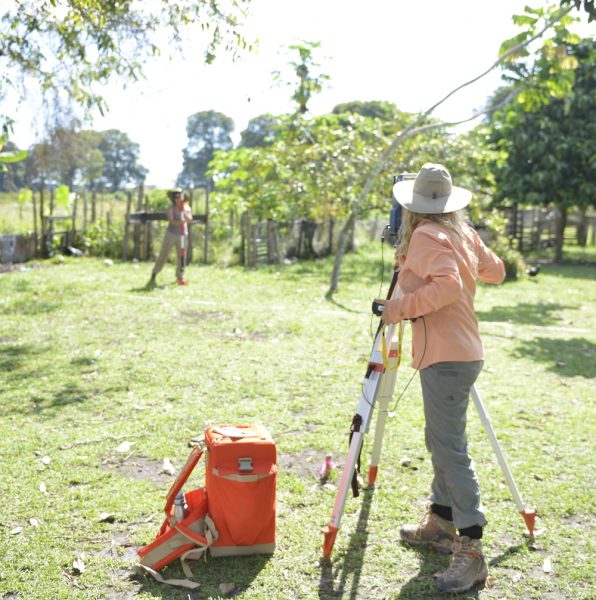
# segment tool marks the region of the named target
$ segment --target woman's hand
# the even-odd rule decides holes
[[[386,323],[395,323],[399,322],[402,318],[399,313],[399,299],[386,300],[376,299],[375,300],[378,304],[383,306],[383,310],[381,314],[381,319]]]

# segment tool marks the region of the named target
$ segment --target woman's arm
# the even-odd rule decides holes
[[[408,268],[424,282],[419,288],[410,293],[405,293],[399,298],[385,302],[385,308],[383,312],[383,320],[387,322],[397,322],[403,319],[416,318],[435,311],[453,302],[459,297],[462,287],[462,283],[455,258],[455,254],[447,237],[431,231],[417,229],[412,235],[406,259],[403,264],[404,268]]]

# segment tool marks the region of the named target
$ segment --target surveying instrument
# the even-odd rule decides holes
[[[374,488],[377,477],[389,403],[393,397],[398,369],[401,359],[401,351],[405,322],[385,324],[381,319],[378,326],[363,382],[357,409],[353,417],[350,429],[348,454],[342,472],[329,524],[323,528],[324,539],[323,548],[323,557],[330,557],[339,530],[349,488],[351,488],[354,497],[359,496],[359,488],[360,458],[365,434],[369,432],[375,405],[378,404],[377,415],[367,481],[368,488]],[[517,508],[524,520],[530,536],[534,536],[535,510],[526,508],[501,450],[490,419],[475,385],[473,385],[470,392],[482,423],[485,429]],[[388,230],[387,239],[393,244],[397,239],[397,235],[401,221],[401,207],[393,197],[389,225],[385,228],[381,242],[385,242],[385,230]],[[398,284],[398,268],[394,270],[386,300],[398,298],[401,294]],[[400,181],[415,179],[417,174],[404,173],[394,177],[394,184]],[[377,317],[382,315],[383,305],[377,302],[372,302],[372,311]]]

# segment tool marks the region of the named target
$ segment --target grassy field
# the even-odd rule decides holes
[[[399,525],[420,519],[432,468],[425,449],[419,380],[415,377],[389,419],[377,487],[348,502],[331,561],[321,560],[321,527],[328,523],[336,492],[332,485],[319,486],[318,469],[328,451],[341,466],[371,344],[370,300],[380,294],[381,274],[380,251],[376,244],[346,258],[340,291],[331,303],[324,299],[332,263],[327,260],[250,271],[190,265],[188,288],[175,287],[172,264],[166,267],[155,290],[146,290],[151,264],[106,264],[98,258],[45,262],[0,275],[0,445],[3,508],[0,523],[0,598],[36,599],[220,598],[220,584],[234,584],[233,597],[246,599],[383,598],[418,599],[446,597],[435,592],[432,574],[446,566],[449,558],[424,550],[413,550],[399,544]],[[530,599],[586,599],[594,597],[594,360],[596,344],[596,298],[593,266],[544,266],[538,276],[497,287],[479,287],[477,309],[487,353],[486,367],[477,384],[525,502],[538,508],[543,534],[530,541],[474,408],[470,407],[469,438],[489,519],[484,539],[492,573],[484,588],[459,597]],[[263,422],[276,440],[279,454],[277,548],[273,556],[200,560],[193,569],[200,588],[192,592],[159,584],[133,572],[137,549],[152,540],[160,524],[165,493],[174,478],[161,469],[166,457],[179,469],[189,453],[189,440],[208,424]],[[404,365],[398,374],[397,391],[403,390],[413,371]],[[194,486],[203,485],[201,465],[191,480]],[[163,575],[181,577],[179,566],[170,566]],[[366,466],[371,439],[362,454]]]

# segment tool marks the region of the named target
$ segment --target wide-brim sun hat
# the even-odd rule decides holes
[[[442,164],[426,163],[422,167],[414,180],[408,180],[397,182],[393,188],[393,195],[395,199],[401,206],[414,213],[431,214],[439,214],[453,212],[461,209],[468,205],[472,197],[471,191],[453,185],[449,171]]]
[[[167,190],[167,192],[168,195],[181,194],[183,193],[183,190],[180,188],[174,188]]]

